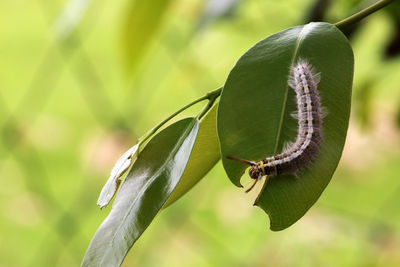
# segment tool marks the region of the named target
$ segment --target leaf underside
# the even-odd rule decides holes
[[[255,161],[280,153],[285,142],[295,141],[297,131],[297,122],[290,115],[296,108],[295,93],[288,85],[290,68],[299,58],[306,59],[321,75],[321,81],[318,86],[322,104],[328,111],[328,116],[323,119],[323,141],[319,155],[309,166],[300,170],[296,176],[287,174],[271,178],[260,192],[255,204],[264,210],[270,217],[271,229],[275,231],[285,229],[300,219],[317,200],[329,182],[336,168],[342,153],[348,126],[354,63],[352,50],[346,37],[333,25],[326,23],[312,23],[285,30],[270,36],[256,44],[241,57],[229,74],[221,96],[217,117],[217,127],[220,143],[223,166],[231,181],[237,186],[241,186],[240,180],[248,165],[227,159],[228,155]]]
[[[199,125],[199,129],[193,149],[190,158],[183,175],[170,197],[165,204],[164,207],[165,208],[172,204],[191,189],[193,187],[209,172],[220,159],[220,155],[218,139],[216,129],[216,117],[217,105],[216,103],[200,121]]]
[[[190,156],[197,134],[199,126],[198,120],[194,118],[188,118],[174,123],[153,137],[142,151],[123,182],[113,204],[111,212],[99,228],[91,242],[81,266],[119,266],[134,243],[149,225],[170,196],[182,176]]]

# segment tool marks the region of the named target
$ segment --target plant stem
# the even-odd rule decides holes
[[[219,96],[220,95],[215,95],[214,97],[210,98],[207,104],[201,111],[198,115],[197,118],[200,120],[212,107],[214,103]]]
[[[381,0],[366,8],[347,18],[334,24],[336,27],[342,30],[350,25],[355,23],[361,20],[367,16],[384,7],[394,1],[395,0]]]
[[[170,120],[185,110],[194,105],[204,100],[208,99],[210,101],[207,105],[201,112],[198,116],[199,120],[211,107],[212,105],[215,101],[220,95],[222,90],[222,87],[221,87],[217,89],[209,92],[204,96],[197,99],[186,105],[165,119],[153,128],[142,137],[138,140],[139,145],[143,144],[143,143],[155,133],[164,125]],[[211,106],[210,105],[211,102]]]

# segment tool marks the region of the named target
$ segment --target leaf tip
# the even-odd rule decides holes
[[[109,201],[108,202],[104,201],[98,201],[97,203],[97,207],[98,205],[100,209],[101,210],[108,205]]]

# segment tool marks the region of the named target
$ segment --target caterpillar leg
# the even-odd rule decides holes
[[[255,186],[260,179],[258,178],[256,179],[255,180],[253,184],[252,184],[250,188],[249,188],[244,192],[246,193],[250,192]]]

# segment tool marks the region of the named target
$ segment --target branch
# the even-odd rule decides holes
[[[142,144],[155,133],[156,133],[158,129],[159,129],[170,120],[185,110],[201,101],[205,100],[209,100],[209,102],[207,106],[202,111],[199,115],[199,119],[210,109],[212,105],[215,101],[220,95],[222,90],[222,87],[221,87],[217,89],[209,92],[204,96],[197,99],[188,104],[172,114],[153,128],[141,138],[138,141],[139,145]]]
[[[381,0],[368,7],[349,17],[345,19],[334,24],[335,26],[341,30],[361,20],[367,16],[384,7],[394,1],[395,0]]]

